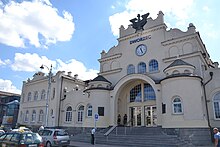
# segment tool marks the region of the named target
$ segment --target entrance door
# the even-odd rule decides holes
[[[131,126],[141,126],[141,107],[130,107],[130,114],[131,122]]]
[[[157,117],[156,110],[156,106],[146,106],[144,107],[145,115],[144,113],[145,119],[145,125],[148,126],[155,126],[157,123]]]

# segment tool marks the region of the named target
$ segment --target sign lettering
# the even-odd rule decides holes
[[[151,35],[146,36],[142,37],[141,37],[130,41],[130,44],[136,43],[142,41],[151,39]]]

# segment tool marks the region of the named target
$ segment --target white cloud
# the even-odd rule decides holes
[[[3,61],[0,59],[0,66],[2,66],[10,64],[12,62],[8,59],[7,59]]]
[[[169,16],[176,21],[176,25],[185,25],[187,20],[191,14],[192,15],[191,7],[193,4],[193,0],[178,1],[174,0],[165,0],[167,1],[161,0],[152,1],[142,0],[130,0],[125,6],[125,11],[121,12],[122,13],[117,13],[109,17],[109,19],[112,31],[115,36],[118,36],[119,30],[120,25],[124,25],[125,29],[130,23],[129,20],[137,16],[138,13],[143,14],[150,12],[150,16],[154,19],[156,18],[159,11],[162,11],[165,15]]]
[[[6,80],[0,79],[0,91],[10,92],[11,93],[21,94],[21,90],[17,89],[12,83],[10,80]]]
[[[49,60],[46,56],[41,56],[41,58],[38,54],[34,53],[33,54],[27,53],[24,54],[18,53],[15,54],[14,62],[12,65],[11,64],[12,70],[17,71],[22,71],[31,72],[38,71],[40,70],[40,66],[45,63],[47,64],[45,65],[49,67],[52,63],[53,65],[57,64],[53,61]]]
[[[45,56],[39,56],[39,55],[35,53],[34,54],[26,53],[24,54],[18,53],[15,54],[14,62],[11,66],[13,71],[21,71],[32,72],[36,72],[41,70],[40,67],[42,64],[46,65],[46,67],[43,71],[43,72],[47,73],[50,71],[46,68],[51,68],[50,67],[52,64],[52,72],[63,71],[67,72],[71,71],[73,75],[74,74],[78,74],[79,78],[83,80],[93,79],[93,78],[97,76],[98,71],[93,69],[87,69],[83,63],[74,59],[72,59],[68,61],[65,62],[59,59],[58,59],[55,61],[50,60]]]
[[[58,16],[58,10],[52,6],[49,0],[35,0],[31,2],[29,1],[24,1],[21,3],[17,3],[12,1],[0,9],[0,42],[9,46],[18,47],[25,47],[29,44],[38,47],[46,47],[50,44],[59,41],[69,41],[73,35],[74,29],[73,16],[68,12],[63,10],[63,16]]]
[[[93,69],[87,69],[83,63],[74,59],[72,59],[66,62],[61,61],[63,60],[58,59],[57,62],[58,66],[57,67],[57,71],[64,71],[68,72],[70,71],[74,74],[78,74],[79,78],[83,80],[87,80],[95,78],[97,75],[98,71]]]

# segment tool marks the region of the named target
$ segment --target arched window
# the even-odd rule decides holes
[[[127,74],[134,74],[135,72],[135,66],[131,64],[130,64],[127,69]]]
[[[141,102],[142,101],[141,88],[141,84],[140,84],[136,86],[130,90],[130,102]]]
[[[87,117],[91,117],[92,115],[92,105],[88,105],[87,108]]]
[[[157,60],[154,59],[150,61],[149,64],[149,72],[158,71],[158,64]]]
[[[43,120],[44,114],[43,110],[40,110],[39,115],[39,122],[43,122],[44,118]]]
[[[71,122],[72,120],[72,107],[70,105],[68,108],[67,106],[66,113],[66,122]]]
[[[31,122],[35,122],[36,120],[36,112],[37,111],[33,110],[31,118]]]
[[[103,87],[102,84],[98,84],[97,87]]]
[[[172,74],[176,75],[174,74],[179,74],[181,73],[177,70],[174,70]]]
[[[188,69],[184,70],[184,73],[189,74],[191,73],[190,70],[186,70]]]
[[[25,117],[24,122],[28,122],[29,113],[28,109],[25,114]]]
[[[138,73],[146,73],[146,64],[144,62],[140,62],[138,65]]]
[[[28,99],[26,100],[31,101],[31,92],[29,92],[28,95]]]
[[[53,109],[51,109],[50,114],[53,118]]]
[[[144,84],[144,101],[151,100],[155,100],[156,98],[154,90],[150,84]]]
[[[38,98],[38,91],[35,91],[34,96],[34,97],[35,102]]]
[[[56,93],[55,88],[53,88],[53,94],[52,99],[56,98],[55,97],[55,91]]]
[[[41,100],[42,100],[46,98],[46,93],[44,89],[43,89],[41,93]]]
[[[22,97],[22,102],[25,102],[25,94],[23,92]]]
[[[20,122],[24,121],[23,120],[23,113],[24,112],[20,111]]]
[[[220,93],[219,91],[216,95],[215,93],[213,100],[214,114],[215,119],[220,119]]]
[[[83,122],[84,108],[85,107],[81,105],[78,109],[78,120],[77,118],[78,122]]]
[[[173,108],[173,113],[176,114],[182,114],[183,112],[182,107],[182,103],[180,97],[179,98],[178,96],[174,98],[172,102]]]

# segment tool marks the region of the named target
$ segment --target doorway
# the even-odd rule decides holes
[[[146,126],[150,126],[148,127],[155,126],[156,126],[157,122],[157,119],[156,106],[145,106],[144,109],[145,125]]]
[[[141,126],[141,107],[130,107],[130,111],[129,115],[130,113],[131,122],[131,126]]]

